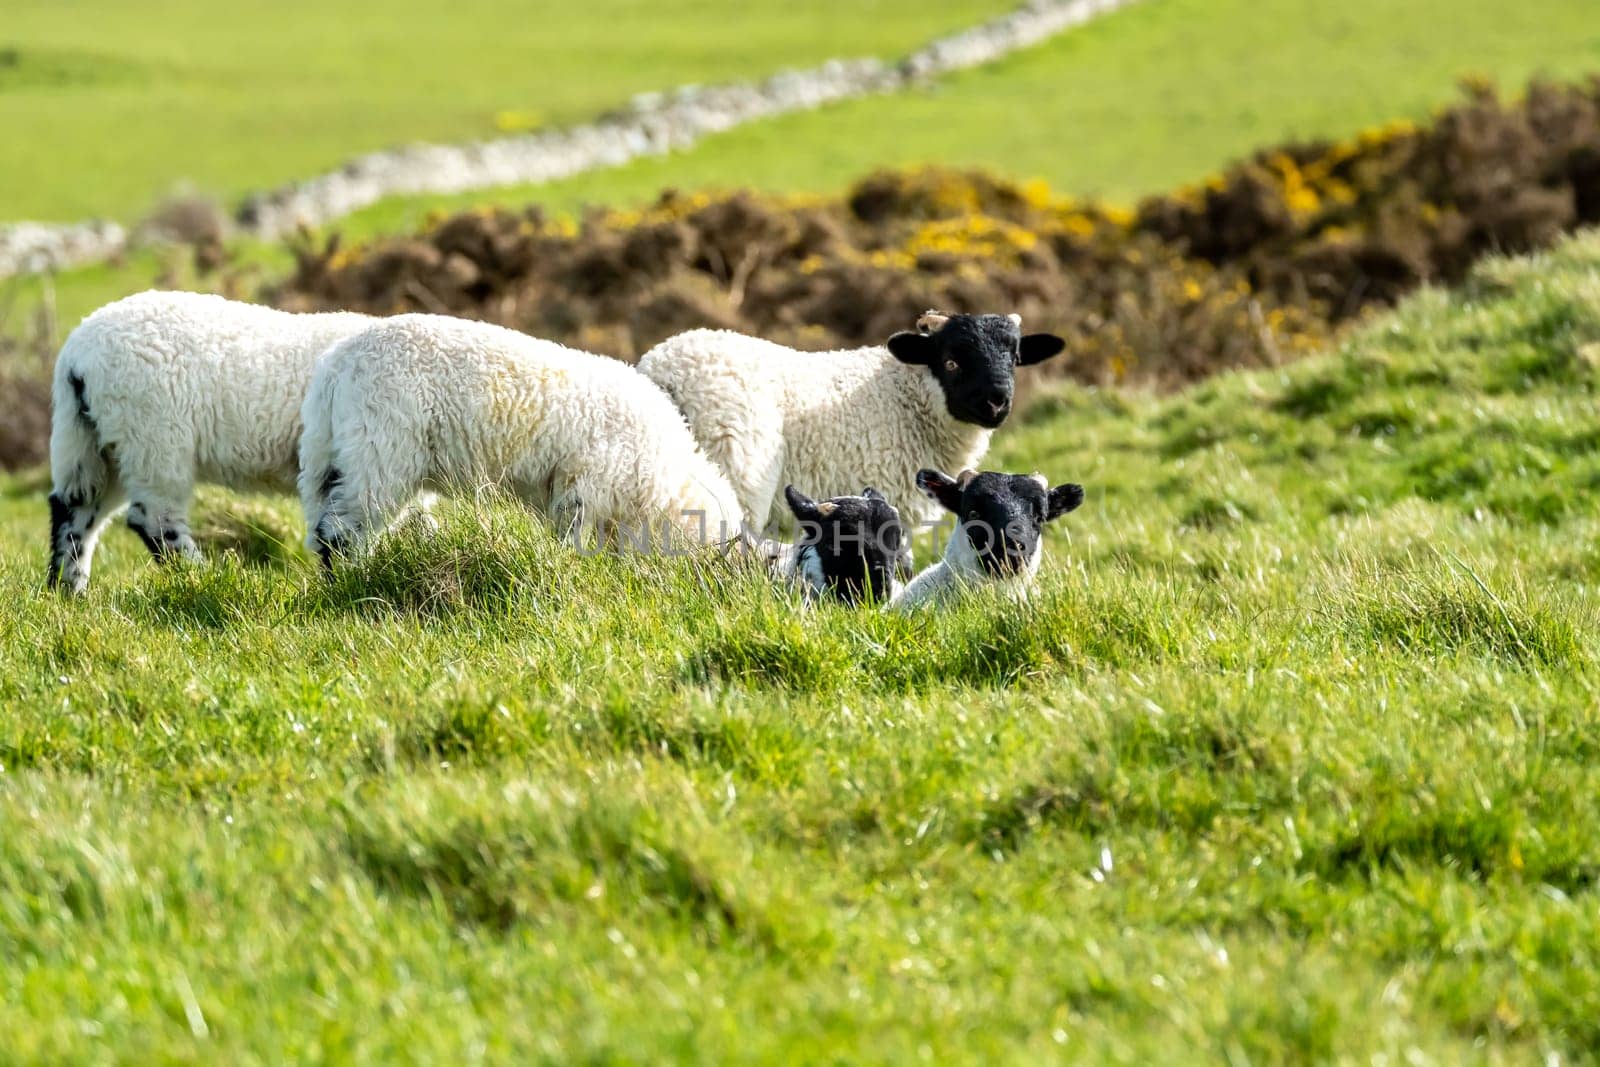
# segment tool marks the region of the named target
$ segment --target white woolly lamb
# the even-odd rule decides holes
[[[575,541],[587,530],[612,541],[647,549],[661,540],[704,544],[731,541],[742,534],[736,497],[724,478],[700,451],[668,396],[626,364],[480,322],[430,315],[406,315],[384,320],[332,347],[318,366],[304,404],[300,488],[308,525],[307,545],[331,566],[333,556],[364,547],[425,487],[451,491],[498,487],[548,515],[562,534]]]
[[[920,525],[937,515],[915,495],[914,474],[930,464],[958,470],[975,464],[1012,407],[1016,366],[1037,363],[1059,353],[1065,342],[1050,334],[1021,335],[1019,316],[930,314],[919,320],[917,330],[896,334],[883,346],[836,352],[803,352],[728,331],[695,330],[670,338],[645,354],[638,370],[665,389],[683,412],[706,454],[729,476],[749,525],[761,529],[784,518],[775,496],[784,483],[803,485],[822,496],[849,493],[862,484],[877,484],[892,499],[906,501],[907,518]]]
[[[151,291],[119,300],[92,313],[69,335],[55,366],[50,450],[52,474],[49,586],[60,582],[77,594],[86,590],[95,545],[107,522],[127,503],[129,525],[157,560],[199,556],[188,526],[188,508],[197,480],[235,488],[294,485],[302,403],[315,360],[330,344],[376,321],[354,313],[293,314],[204,294]]]
[[[987,584],[1025,599],[1034,584],[1042,557],[1042,526],[1081,505],[1085,496],[1081,485],[1065,484],[1051,488],[1043,476],[966,471],[954,479],[937,470],[923,470],[917,474],[917,486],[941,507],[954,514],[958,524],[948,539],[943,559],[916,575],[889,604],[891,610],[906,611],[948,599],[970,587]]]

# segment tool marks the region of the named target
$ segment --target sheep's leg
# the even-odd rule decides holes
[[[438,518],[432,513],[438,497],[435,493],[424,491],[404,505],[393,521],[392,527],[414,527],[430,535],[438,532],[441,527]]]
[[[582,547],[581,539],[585,518],[585,511],[582,499],[575,488],[570,488],[553,498],[549,507],[549,515],[552,527],[557,537],[576,547]]]
[[[110,474],[102,485],[53,492],[49,499],[51,514],[51,560],[47,585],[51,587],[63,586],[75,595],[86,593],[94,553],[101,534],[123,505],[125,496],[115,474]]]
[[[370,476],[358,468],[343,470],[343,477],[329,494],[312,534],[317,553],[325,568],[332,570],[333,558],[363,553],[370,548],[376,537],[392,527],[403,516],[412,512],[411,503],[415,489],[415,481],[396,484]]]
[[[130,504],[127,516],[127,525],[141,540],[158,564],[180,559],[196,562],[201,559],[201,554],[192,537],[188,515],[188,493],[179,494],[171,489],[161,491],[142,488],[129,490]]]

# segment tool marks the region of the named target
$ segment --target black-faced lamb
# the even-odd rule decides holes
[[[943,558],[916,575],[890,603],[891,610],[905,611],[946,600],[972,587],[988,586],[1025,599],[1034,585],[1042,557],[1043,526],[1082,505],[1085,493],[1081,485],[1067,484],[1051,487],[1042,475],[1021,475],[967,470],[955,479],[938,470],[924,469],[917,476],[917,485],[925,495],[955,517],[957,525],[948,538]]]

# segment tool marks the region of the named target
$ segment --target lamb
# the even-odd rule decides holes
[[[625,363],[532,338],[499,326],[433,315],[410,314],[385,319],[333,346],[319,363],[304,403],[299,486],[308,524],[307,545],[331,569],[334,557],[363,549],[424,487],[452,490],[498,487],[549,516],[561,534],[578,544],[587,533],[620,547],[655,548],[658,531],[663,542],[701,544],[733,541],[742,537],[737,499],[727,481],[699,449],[670,397]]]
[[[1042,555],[1043,525],[1079,507],[1085,498],[1082,486],[1071,483],[1050,488],[1043,475],[1021,475],[967,470],[954,480],[939,470],[924,469],[917,474],[917,487],[938,505],[956,516],[958,523],[948,540],[943,558],[917,575],[888,605],[890,610],[906,611],[948,600],[970,586],[989,585],[1025,599],[1035,582]]]
[[[86,592],[95,546],[107,523],[126,505],[129,525],[158,562],[199,556],[188,525],[188,508],[197,480],[235,488],[294,485],[302,403],[315,359],[334,342],[372,324],[373,318],[353,313],[293,314],[204,294],[150,291],[107,304],[86,318],[69,336],[55,365],[50,450],[52,474],[49,585]]]
[[[785,488],[785,499],[802,533],[795,544],[769,544],[770,565],[777,575],[801,585],[808,603],[830,593],[843,604],[886,603],[900,590],[901,581],[909,567],[909,544],[897,510],[876,488],[866,487],[859,496],[842,496],[817,502],[790,485]]]
[[[937,518],[937,510],[914,493],[916,470],[931,464],[959,470],[976,464],[1012,407],[1017,366],[1036,364],[1061,352],[1065,342],[1052,334],[1021,334],[1019,315],[944,315],[931,311],[920,319],[915,330],[893,334],[884,346],[820,353],[803,352],[728,331],[695,330],[670,338],[647,353],[638,364],[639,371],[666,390],[686,416],[701,447],[731,480],[749,526],[763,529],[784,519],[775,499],[779,485],[797,484],[828,497],[871,482],[907,505],[907,519],[919,525]]]

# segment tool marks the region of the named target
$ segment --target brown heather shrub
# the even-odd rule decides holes
[[[1063,332],[1072,341],[1064,371],[1087,381],[1178,381],[1204,375],[1216,366],[1272,363],[1322,341],[1325,331],[1321,310],[1256,293],[1240,270],[1181,255],[1169,243],[1131,229],[1131,214],[1054,199],[1039,184],[1015,185],[980,175],[930,169],[870,176],[843,199],[777,199],[741,192],[718,196],[667,194],[643,212],[594,212],[577,224],[552,222],[538,210],[468,212],[442,220],[418,236],[347,251],[337,241],[298,246],[296,272],[272,297],[278,305],[303,310],[348,307],[380,313],[436,311],[485,319],[629,360],[669,335],[698,326],[726,327],[810,349],[878,343],[931,306],[954,311],[1016,310],[1031,324]]]
[[[5,328],[8,324],[0,316],[0,470],[22,469],[42,462],[47,456],[50,414],[50,370],[53,353],[48,319],[44,315],[26,325],[19,336]]]
[[[1391,303],[1423,282],[1454,283],[1487,252],[1519,253],[1547,246],[1564,231],[1600,222],[1600,77],[1578,87],[1535,83],[1521,102],[1505,103],[1486,84],[1467,84],[1465,100],[1421,128],[1400,121],[1344,141],[1321,141],[1266,151],[1203,184],[1143,203],[1135,226],[1209,262],[1242,268],[1254,288],[1282,300],[1319,302],[1337,322],[1371,305]]]

